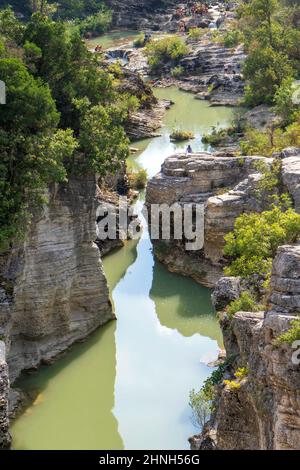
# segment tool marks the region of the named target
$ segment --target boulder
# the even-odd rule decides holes
[[[236,277],[222,277],[217,283],[212,296],[212,301],[214,308],[218,311],[223,310],[231,302],[239,298],[241,291],[241,279]]]

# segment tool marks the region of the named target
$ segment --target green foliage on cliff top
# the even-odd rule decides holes
[[[250,292],[246,291],[242,292],[239,298],[231,302],[226,309],[227,314],[231,317],[236,313],[239,312],[257,312],[263,310],[263,306],[257,303],[253,296]]]
[[[284,129],[280,127],[273,127],[269,128],[263,132],[255,129],[248,129],[245,134],[243,140],[240,144],[241,151],[243,155],[259,155],[269,157],[275,152],[279,152],[288,147],[300,147],[300,114],[295,121]]]
[[[171,37],[167,37],[156,41],[152,41],[147,45],[146,50],[146,55],[147,55],[150,67],[153,72],[157,72],[159,68],[165,65],[169,65],[174,68],[184,56],[188,54],[189,48],[182,39],[176,36]]]
[[[100,60],[90,54],[78,34],[68,35],[63,24],[55,22],[45,15],[35,14],[26,25],[20,25],[10,9],[0,14],[0,30],[3,44],[0,48],[0,78],[5,81],[7,92],[7,104],[0,107],[0,149],[1,155],[0,190],[0,249],[6,249],[13,238],[26,231],[26,224],[33,209],[43,204],[45,190],[49,183],[67,181],[68,173],[75,171],[74,162],[80,167],[80,172],[93,171],[103,176],[109,171],[113,171],[128,154],[128,141],[122,125],[133,105],[132,101],[126,94],[118,92],[113,74],[104,68]]]
[[[300,71],[300,33],[298,19],[300,7],[290,8],[284,0],[252,0],[246,3],[242,2],[239,9],[239,27],[243,33],[248,56],[245,63],[244,74],[247,81],[246,96],[246,104],[253,106],[262,103],[272,104],[277,90],[285,79],[289,77],[297,77]]]
[[[259,213],[255,213],[243,214],[236,219],[234,230],[225,236],[226,246],[225,244],[224,253],[228,258],[230,262],[229,266],[224,269],[225,275],[232,276],[239,276],[253,280],[258,279],[267,279],[270,275],[273,259],[279,246],[283,244],[293,243],[300,237],[300,215],[290,208],[286,210],[282,210],[276,205],[270,210]]]

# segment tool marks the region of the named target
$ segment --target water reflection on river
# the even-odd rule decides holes
[[[188,447],[187,437],[196,431],[191,423],[188,396],[190,389],[199,387],[211,372],[206,363],[216,358],[221,341],[221,333],[210,300],[210,290],[200,286],[192,280],[170,273],[154,259],[150,241],[147,236],[147,228],[144,220],[144,235],[141,240],[128,242],[125,248],[114,252],[105,257],[104,264],[118,321],[111,323],[92,336],[86,343],[75,346],[66,356],[50,367],[43,367],[38,373],[22,379],[21,385],[28,390],[38,390],[39,394],[36,400],[12,426],[14,449],[183,449]],[[155,174],[166,156],[176,150],[176,146],[170,143],[169,135],[173,127],[179,125],[196,133],[196,139],[191,143],[195,150],[203,149],[201,136],[215,125],[227,126],[232,116],[230,108],[209,108],[207,103],[195,100],[192,95],[171,88],[156,91],[159,97],[171,99],[177,103],[167,114],[161,137],[142,141],[136,145],[141,151],[130,159],[130,165],[136,168],[146,168],[150,177]],[[142,210],[144,195],[137,203],[137,212]]]

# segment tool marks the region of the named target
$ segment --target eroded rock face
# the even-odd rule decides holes
[[[11,381],[15,380],[23,370],[37,367],[42,362],[49,362],[77,341],[86,338],[92,331],[113,318],[106,279],[102,267],[99,250],[94,241],[96,237],[96,209],[97,205],[95,176],[87,177],[72,177],[66,185],[55,186],[48,193],[49,203],[40,215],[35,216],[28,234],[22,246],[15,248],[6,256],[1,256],[1,269],[2,301],[0,305],[0,334],[4,337],[8,348],[7,355]]]
[[[9,449],[11,442],[11,437],[9,433],[8,407],[9,383],[8,371],[8,367],[6,362],[5,349],[5,344],[0,340],[0,449]]]
[[[278,253],[274,260],[271,281],[272,292],[270,298],[271,307],[272,311],[279,312],[283,314],[300,314],[300,245],[298,244],[294,246],[283,246],[278,249]]]
[[[125,127],[127,134],[131,141],[154,137],[161,135],[159,131],[162,126],[164,116],[167,109],[171,106],[171,102],[166,100],[160,100],[160,101],[152,105],[151,109],[140,109],[134,112],[130,115]]]
[[[234,379],[234,372],[239,367],[247,367],[249,371],[246,377],[240,382],[240,387],[234,389],[227,385],[220,384],[216,401],[216,410],[202,435],[191,438],[191,444],[194,449],[207,448],[208,441],[218,449],[233,450],[241,449],[300,450],[300,366],[295,360],[295,350],[288,344],[275,344],[274,340],[290,327],[292,321],[299,317],[298,303],[300,280],[300,245],[280,247],[273,264],[270,307],[268,311],[255,313],[240,312],[229,318],[225,313],[221,322],[227,358],[234,358],[226,378]],[[222,292],[224,284],[232,284],[233,280],[224,278],[219,281],[215,295],[218,299],[218,292]]]
[[[235,300],[240,296],[241,290],[241,279],[234,277],[222,277],[217,283],[217,284],[212,295],[212,302],[214,307],[216,311],[220,311],[224,309],[229,303]]]
[[[272,111],[270,107],[266,105],[260,105],[246,112],[243,116],[243,119],[247,122],[248,127],[263,131],[267,128],[271,126],[277,118],[276,114]]]
[[[114,25],[118,27],[131,28],[139,30],[142,28],[149,28],[160,29],[160,26],[170,21],[173,14],[173,10],[176,5],[181,3],[180,0],[108,0],[108,4],[112,9],[114,14],[113,19]]]
[[[150,180],[147,189],[146,202],[148,206],[152,204],[166,204],[170,206],[175,203],[184,204],[203,204],[205,208],[204,246],[202,250],[187,252],[182,241],[172,240],[166,243],[162,239],[158,243],[154,242],[155,252],[160,261],[164,262],[170,270],[192,277],[199,282],[210,287],[214,286],[222,275],[223,267],[223,260],[224,236],[233,229],[236,218],[244,211],[262,210],[265,202],[257,198],[256,188],[260,177],[254,165],[259,160],[267,161],[259,157],[245,157],[241,159],[232,155],[224,153],[211,154],[203,152],[198,154],[186,155],[174,155],[166,159],[159,174]]]
[[[197,45],[193,44],[192,51],[188,56],[181,61],[181,65],[189,76],[185,79],[186,85],[183,81],[181,88],[188,91],[196,92],[199,99],[209,99],[212,104],[217,105],[237,105],[243,96],[244,88],[244,84],[241,72],[246,56],[242,45],[234,49],[228,49],[204,39]],[[190,76],[195,76],[195,80],[191,80]],[[213,89],[208,94],[208,88]]]
[[[289,148],[284,150],[281,154],[282,162],[282,179],[284,184],[293,198],[296,212],[300,212],[300,148]]]

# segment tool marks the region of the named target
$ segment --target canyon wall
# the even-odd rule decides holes
[[[247,312],[236,313],[232,319],[223,313],[221,322],[227,358],[233,358],[233,362],[223,377],[234,381],[234,372],[241,367],[248,367],[248,372],[236,389],[222,382],[218,387],[215,410],[211,419],[200,436],[195,436],[189,440],[193,449],[206,449],[204,448],[227,450],[255,449],[266,450],[300,450],[300,349],[298,344],[298,353],[287,343],[277,344],[274,340],[290,327],[292,321],[299,317],[300,311],[299,293],[300,289],[300,245],[284,246],[279,248],[273,264],[270,303],[268,311],[255,313]],[[218,294],[213,298],[217,304],[220,300]]]
[[[224,263],[223,253],[224,241],[224,235],[232,230],[236,217],[246,210],[262,210],[264,203],[256,199],[256,187],[261,175],[256,170],[256,161],[267,161],[261,157],[245,157],[241,158],[223,152],[212,154],[204,152],[190,155],[178,154],[167,158],[162,166],[161,172],[150,180],[147,189],[146,204],[166,204],[170,206],[175,203],[182,205],[187,204],[203,204],[205,209],[205,219],[204,244],[203,249],[195,251],[186,251],[182,240],[164,240],[154,241],[154,247],[155,253],[159,260],[165,264],[169,270],[188,276],[209,287],[213,287],[222,275]]]
[[[292,321],[300,316],[300,243],[280,247],[274,260],[267,312],[238,312],[231,318],[225,313],[221,313],[221,324],[226,352],[227,364],[223,379],[236,380],[234,374],[238,368],[247,368],[247,373],[236,388],[221,381],[218,387],[212,416],[201,435],[190,438],[191,449],[219,449],[223,450],[252,449],[283,449],[288,450],[300,448],[300,357],[288,343],[276,343],[275,339],[290,328]],[[269,164],[272,160],[259,157],[247,157],[239,158],[223,152],[211,154],[174,155],[166,160],[159,174],[150,181],[147,191],[147,204],[204,204],[205,210],[204,220],[205,228],[203,249],[197,252],[187,252],[182,241],[174,240],[153,241],[156,255],[169,269],[191,277],[201,283],[215,288],[212,301],[219,312],[231,301],[238,298],[244,287],[240,278],[222,278],[223,267],[226,261],[223,257],[224,235],[232,230],[236,217],[246,211],[259,212],[263,210],[266,198],[258,197],[257,184],[261,177],[256,168],[256,161],[262,160]],[[295,208],[299,213],[300,163],[300,148],[288,148],[276,157],[281,160],[281,178],[284,188],[292,197]]]
[[[9,371],[10,381],[13,383],[23,370],[36,368],[42,363],[48,363],[71,346],[75,342],[83,339],[100,326],[114,318],[110,301],[107,283],[103,270],[98,247],[94,242],[97,236],[96,231],[97,187],[95,177],[91,175],[82,177],[71,176],[68,183],[53,186],[47,193],[48,202],[40,214],[35,214],[29,230],[22,243],[11,249],[9,253],[0,255],[0,339],[5,341],[7,349],[6,360]],[[0,423],[2,422],[1,413],[4,408],[3,387],[8,386],[5,376],[0,381]],[[5,375],[6,367],[2,356],[1,370]]]

